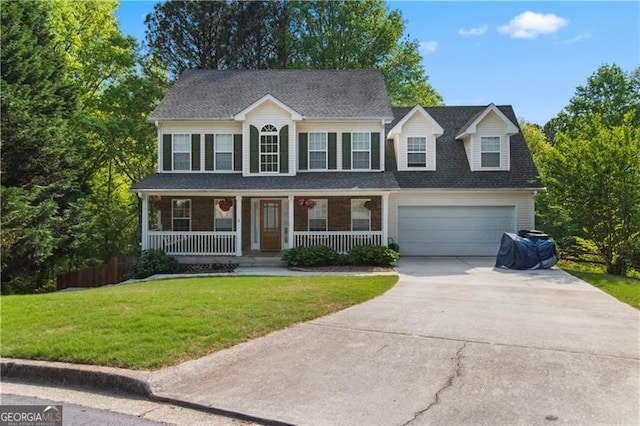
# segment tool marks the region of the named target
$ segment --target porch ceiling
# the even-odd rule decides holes
[[[394,190],[399,188],[393,174],[389,172],[312,172],[310,173],[300,173],[295,176],[276,176],[262,177],[256,176],[244,177],[240,174],[190,173],[157,173],[149,176],[133,185],[132,191],[178,191],[182,190],[199,191],[216,191],[225,190],[242,192],[259,190],[344,190],[348,191],[357,190]]]

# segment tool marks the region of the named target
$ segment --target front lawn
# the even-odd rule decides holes
[[[19,296],[0,296],[2,313],[0,354],[5,357],[61,361],[143,369],[155,369],[201,356],[303,321],[310,320],[368,300],[390,289],[397,280],[397,276],[339,277],[218,277],[175,279],[106,287],[91,290]]]
[[[608,274],[604,271],[604,267],[600,267],[591,265],[585,265],[566,261],[562,261],[558,264],[562,269],[604,291],[621,301],[634,307],[640,310],[640,279],[629,277]]]

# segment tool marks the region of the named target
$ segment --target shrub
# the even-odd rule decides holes
[[[135,264],[132,268],[130,272],[131,277],[138,279],[146,278],[152,275],[159,274],[168,274],[177,273],[179,270],[179,265],[176,259],[165,254],[162,250],[153,249],[143,251]]]
[[[399,245],[396,243],[390,243],[388,246],[389,249],[393,250],[397,253],[399,253],[399,249],[400,249]]]
[[[350,263],[355,265],[378,266],[388,266],[393,262],[399,260],[399,254],[392,249],[382,246],[367,245],[365,246],[361,246],[355,247],[348,253],[347,258]]]
[[[326,266],[336,264],[339,258],[339,254],[329,247],[321,245],[316,246],[304,247],[297,247],[286,251],[282,258],[287,264],[289,266],[299,267],[300,266]]]

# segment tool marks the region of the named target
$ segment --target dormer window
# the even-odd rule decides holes
[[[426,137],[407,137],[407,167],[412,168],[426,168]]]
[[[279,170],[279,153],[278,132],[275,126],[268,124],[263,126],[260,132],[260,172],[270,172],[277,173]]]
[[[496,168],[500,167],[500,154],[501,148],[500,137],[496,136],[481,136],[481,167],[486,168]]]

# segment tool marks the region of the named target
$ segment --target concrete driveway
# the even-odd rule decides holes
[[[154,374],[150,380],[154,394],[266,419],[302,425],[383,425],[462,424],[485,425],[510,424],[640,424],[640,312],[562,271],[510,271],[493,269],[491,258],[403,258],[399,264],[400,282],[384,295],[366,303]]]

